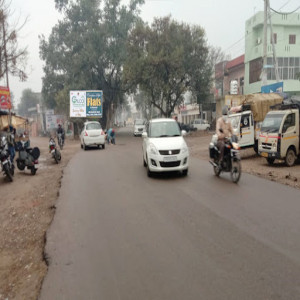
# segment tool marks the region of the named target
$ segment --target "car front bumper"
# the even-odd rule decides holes
[[[158,155],[148,154],[148,166],[150,171],[153,172],[163,172],[182,171],[188,169],[189,165],[189,153],[183,153],[185,154],[181,154],[169,156]]]

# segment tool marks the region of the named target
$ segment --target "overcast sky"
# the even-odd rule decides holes
[[[244,39],[245,21],[251,17],[256,12],[263,11],[264,0],[151,0],[145,0],[146,4],[141,7],[141,17],[150,24],[154,17],[158,17],[170,15],[178,21],[199,25],[205,29],[208,42],[211,45],[221,47],[224,52],[234,58],[244,53]],[[42,87],[42,82],[43,72],[42,68],[43,64],[39,57],[39,40],[38,36],[44,34],[47,38],[51,32],[52,27],[56,24],[60,15],[55,9],[54,0],[11,0],[11,9],[15,18],[20,18],[20,23],[25,20],[26,15],[29,18],[25,26],[22,30],[19,42],[20,47],[27,47],[29,54],[28,65],[29,77],[26,82],[20,84],[19,80],[10,76],[9,81],[10,88],[15,96],[15,101],[18,102],[24,89],[29,88],[36,92],[40,92]],[[277,10],[289,12],[299,7],[299,0],[270,0],[271,7]],[[121,0],[128,4],[130,0]],[[6,82],[0,82],[3,86]]]

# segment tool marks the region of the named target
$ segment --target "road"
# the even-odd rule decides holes
[[[159,176],[148,178],[142,162],[141,138],[132,136],[128,128],[122,128],[117,136],[117,145],[108,145],[105,150],[78,151],[65,170],[55,216],[47,235],[46,252],[49,258],[49,269],[41,290],[40,300],[66,299],[143,300],[230,299],[300,299],[300,208],[299,191],[279,184],[243,173],[238,185],[231,183],[229,175],[224,174],[219,179],[213,175],[212,169],[207,161],[191,158],[188,177],[172,176]]]

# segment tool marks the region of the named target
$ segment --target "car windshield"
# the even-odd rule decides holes
[[[91,123],[86,125],[86,130],[97,130],[101,129],[101,125],[98,123]]]
[[[262,124],[261,129],[262,132],[278,132],[280,128],[284,114],[267,114]]]
[[[135,125],[144,125],[145,121],[143,120],[136,120]]]
[[[179,126],[178,126],[177,122],[154,122],[150,124],[149,133],[149,137],[159,138],[162,137],[170,137],[179,136],[181,135]]]

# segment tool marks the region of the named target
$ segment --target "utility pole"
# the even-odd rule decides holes
[[[9,89],[9,85],[8,70],[7,52],[6,44],[6,40],[5,23],[5,17],[4,12],[5,11],[1,10],[2,21],[3,37],[3,41],[5,62],[6,78],[6,84],[8,89]],[[11,125],[11,108],[9,108],[9,125]],[[11,98],[10,101],[11,103]],[[9,97],[10,99],[10,96]]]
[[[262,86],[267,85],[267,73],[266,69],[267,63],[267,23],[268,13],[267,15],[268,7],[268,0],[264,0],[264,30],[263,49],[263,60],[262,79]]]

